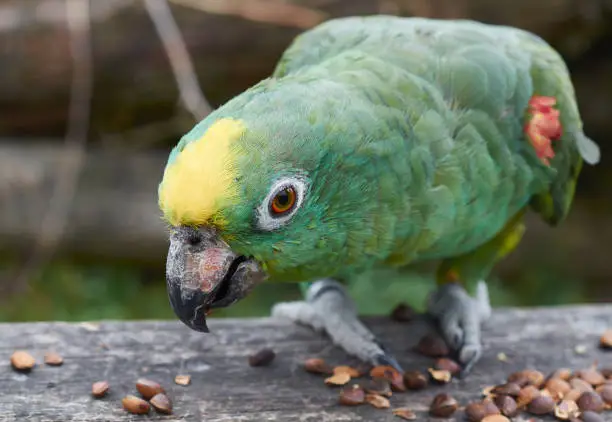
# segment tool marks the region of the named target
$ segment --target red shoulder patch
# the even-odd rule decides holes
[[[545,165],[550,165],[549,160],[553,158],[555,154],[552,148],[552,141],[560,139],[562,132],[562,126],[560,120],[560,111],[552,107],[557,103],[555,97],[539,96],[533,96],[528,103],[528,119],[524,129],[531,144],[535,150],[538,157]]]

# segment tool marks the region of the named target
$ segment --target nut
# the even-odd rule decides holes
[[[416,313],[414,309],[410,306],[404,303],[399,303],[393,310],[390,315],[393,320],[400,322],[408,322],[415,318]]]
[[[124,409],[130,413],[135,414],[146,414],[150,411],[150,406],[148,402],[142,399],[132,395],[128,395],[122,399],[122,404]]]
[[[390,403],[388,399],[380,395],[374,394],[367,394],[365,398],[366,402],[367,402],[371,405],[376,408],[383,409],[388,408],[390,407]]]
[[[325,384],[331,386],[335,385],[339,385],[339,386],[347,384],[351,379],[350,375],[348,373],[342,372],[344,373],[338,373],[331,376],[325,379]]]
[[[535,415],[545,415],[550,413],[554,411],[555,406],[555,402],[551,397],[547,396],[539,395],[541,396],[535,398],[529,403],[527,407],[527,411]]]
[[[434,368],[438,370],[444,370],[449,371],[451,375],[457,375],[461,372],[462,368],[458,363],[451,359],[447,358],[440,358],[434,363]]]
[[[416,420],[416,415],[413,411],[408,408],[403,407],[405,408],[397,408],[392,411],[394,415],[402,419],[407,420]]]
[[[499,415],[489,415],[482,419],[482,422],[510,422],[510,421],[507,417],[497,414]]]
[[[447,345],[443,339],[439,336],[433,333],[429,333],[422,337],[417,345],[416,350],[421,354],[425,356],[437,358],[438,357],[444,357],[449,355],[450,351]]]
[[[10,359],[13,368],[19,371],[26,372],[31,370],[35,366],[36,362],[33,356],[26,351],[18,350],[13,353]]]
[[[154,396],[160,393],[165,393],[165,392],[161,385],[154,381],[143,378],[139,378],[136,383],[136,389],[142,396],[146,400],[150,400]]]
[[[469,421],[474,422],[479,422],[483,420],[486,416],[499,414],[499,410],[493,405],[494,409],[489,404],[490,402],[486,403],[482,402],[470,402],[465,408],[465,414]]]
[[[496,386],[490,391],[494,395],[505,395],[514,397],[518,396],[521,390],[520,386],[517,384],[512,382],[508,382],[508,383]]]
[[[563,400],[555,406],[554,414],[557,419],[564,420],[568,420],[577,417],[579,413],[579,409],[577,404],[573,401],[569,400]]]
[[[333,369],[333,374],[343,373],[347,373],[351,378],[357,378],[361,376],[361,373],[357,370],[349,366],[338,366]]]
[[[249,365],[253,367],[267,366],[273,361],[276,355],[272,349],[268,348],[264,348],[253,354],[248,357]]]
[[[593,386],[597,386],[602,384],[606,382],[606,379],[598,370],[591,368],[583,370],[577,372],[577,376],[588,383]]]
[[[612,329],[607,329],[609,330],[604,331],[600,338],[600,346],[605,349],[612,349]]]
[[[528,385],[532,385],[536,387],[540,387],[543,383],[545,379],[544,375],[540,371],[528,369],[511,374],[506,381],[518,384],[521,387]]]
[[[107,393],[109,389],[109,385],[107,381],[99,381],[92,384],[92,394],[95,398],[99,398],[104,397]]]
[[[175,383],[178,385],[186,386],[190,384],[191,376],[189,375],[176,375],[175,378]]]
[[[516,401],[511,397],[507,395],[503,395],[495,398],[494,400],[495,404],[504,416],[512,417],[518,413],[518,407]]]
[[[574,378],[570,380],[570,386],[574,389],[579,390],[583,392],[590,391],[594,391],[593,387],[589,383],[584,380],[580,378]]]
[[[371,394],[376,394],[388,397],[392,397],[392,392],[390,387],[390,383],[384,378],[375,378],[365,382],[363,386],[366,393]]]
[[[583,392],[583,391],[576,389],[573,389],[568,392],[568,394],[567,392],[563,398],[564,400],[577,401]]]
[[[545,387],[554,397],[563,398],[572,388],[568,382],[560,378],[551,378],[546,382]]]
[[[429,412],[432,416],[446,418],[450,417],[457,410],[459,406],[457,401],[453,397],[448,394],[444,393],[440,393],[434,397],[432,402],[430,406]]]
[[[403,378],[404,383],[407,389],[412,390],[419,390],[423,389],[427,387],[428,383],[427,377],[422,373],[418,371],[409,371],[404,373]]]
[[[517,404],[519,407],[523,407],[527,405],[534,399],[541,395],[540,391],[535,387],[531,385],[526,385],[528,386],[523,387],[519,393],[517,397]]]
[[[305,361],[303,365],[305,370],[308,372],[318,374],[332,374],[333,372],[332,368],[322,359],[318,358],[310,358]]]
[[[608,379],[612,377],[612,367],[603,367],[605,368],[601,368],[600,371],[604,377],[608,378]]]
[[[600,395],[595,392],[583,392],[576,402],[580,410],[585,411],[592,411],[598,413],[602,412],[605,408],[605,404]]]
[[[365,393],[363,389],[358,385],[354,384],[349,387],[345,387],[340,390],[339,397],[339,403],[346,406],[353,406],[362,404],[365,400]]]
[[[550,377],[551,379],[555,378],[567,381],[572,377],[572,370],[571,370],[567,368],[563,368],[556,370]]]
[[[170,400],[164,393],[159,393],[151,398],[150,403],[154,408],[157,412],[165,414],[172,414],[172,404]]]
[[[582,412],[580,417],[582,422],[604,422],[604,419],[598,414],[594,412],[590,411],[584,411],[586,412]]]
[[[49,352],[45,354],[44,359],[45,364],[49,365],[50,366],[61,366],[63,363],[63,358],[58,354],[53,352]]]
[[[597,391],[604,402],[608,405],[612,405],[612,385],[605,384],[602,386],[598,387],[598,391]]]
[[[432,368],[429,368],[428,370],[431,376],[431,378],[439,383],[447,383],[451,381],[452,376],[450,371],[446,370],[436,370]]]
[[[389,381],[392,390],[401,392],[406,390],[402,374],[394,368],[390,366],[375,366],[370,372],[370,376],[373,378],[383,378]]]

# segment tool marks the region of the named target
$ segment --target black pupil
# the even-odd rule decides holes
[[[281,207],[285,207],[289,205],[290,203],[290,194],[288,189],[284,189],[284,190],[278,193],[276,198],[277,204]]]

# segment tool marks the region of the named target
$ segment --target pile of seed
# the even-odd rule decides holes
[[[141,397],[134,395],[128,395],[122,398],[122,406],[128,412],[134,414],[148,414],[152,406],[158,413],[167,414],[172,414],[172,403],[166,394],[165,389],[158,383],[149,379],[142,378],[137,380],[135,385],[137,390]],[[101,398],[106,396],[109,390],[109,383],[106,381],[100,381],[92,384],[92,395],[96,398]]]

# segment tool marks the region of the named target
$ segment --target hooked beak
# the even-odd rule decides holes
[[[170,236],[170,244],[166,266],[166,275],[167,291],[172,308],[179,319],[191,329],[202,332],[209,332],[206,321],[206,316],[210,309],[226,307],[245,297],[252,288],[265,279],[265,272],[255,260],[235,254],[226,243],[219,238],[212,228],[177,227]]]

